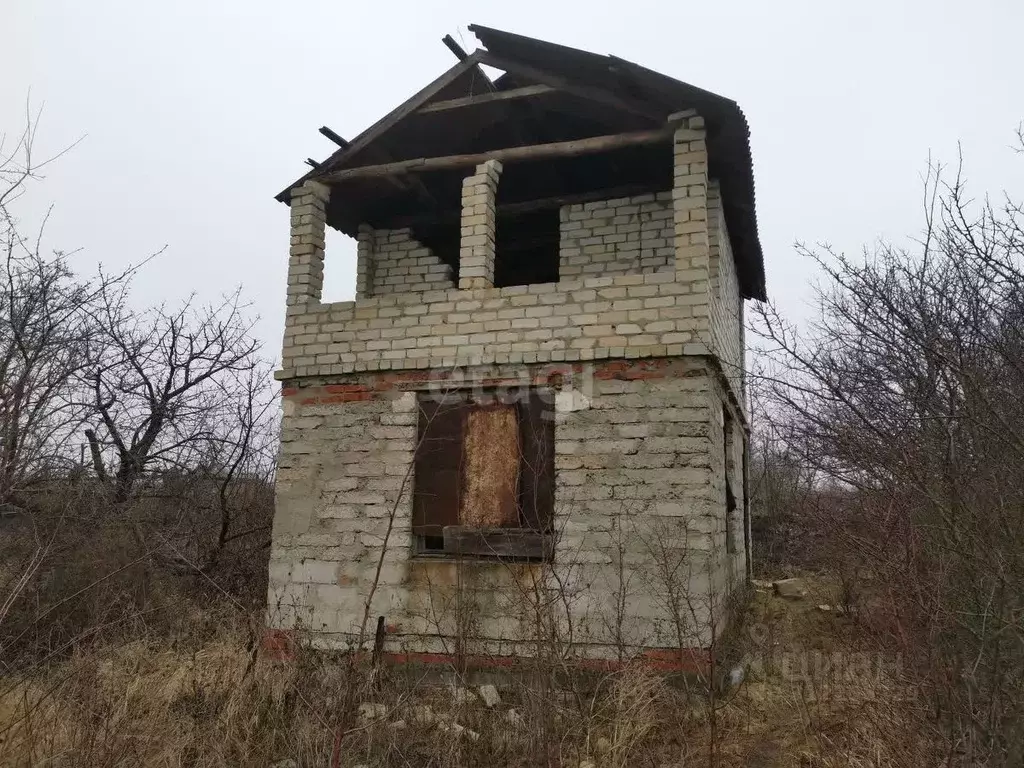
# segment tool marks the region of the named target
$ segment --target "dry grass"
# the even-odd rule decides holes
[[[285,664],[255,658],[239,633],[229,631],[192,654],[146,640],[78,653],[30,681],[1,681],[5,692],[0,702],[4,731],[0,759],[5,765],[265,765],[288,758],[300,765],[329,765],[339,732],[338,765],[369,763],[381,765],[534,765],[538,757],[559,764],[577,763],[591,751],[600,751],[607,765],[625,766],[658,724],[655,711],[675,695],[656,677],[640,669],[623,673],[609,680],[607,695],[586,703],[582,713],[574,697],[556,696],[542,708],[514,687],[503,690],[503,704],[493,709],[457,700],[447,687],[394,675],[374,687],[366,687],[360,700],[383,705],[379,719],[346,722],[342,710],[348,685],[366,685],[366,681],[352,679],[347,663],[316,654],[305,654]],[[548,743],[538,743],[537,734],[547,733]],[[513,723],[508,710],[518,713]]]
[[[606,677],[588,694],[559,690],[537,697],[551,680],[511,679],[501,686],[502,704],[494,709],[457,700],[449,688],[409,670],[390,669],[372,683],[343,659],[305,651],[286,664],[262,659],[254,648],[259,624],[228,609],[198,609],[177,604],[177,635],[151,631],[134,638],[79,645],[69,657],[55,658],[25,674],[7,674],[0,682],[0,763],[7,765],[102,766],[130,765],[177,766],[270,765],[286,759],[299,766],[353,765],[519,765],[670,766],[709,765],[709,708],[700,693],[674,687],[640,666]],[[717,764],[724,766],[920,766],[927,751],[923,718],[913,704],[913,691],[892,662],[878,674],[863,667],[862,653],[872,660],[885,651],[872,643],[854,618],[817,610],[817,604],[834,601],[828,586],[813,582],[816,592],[795,603],[758,591],[747,624],[750,673],[746,681],[717,705]],[[378,719],[366,720],[343,712],[350,685],[360,687],[354,701],[382,704]],[[202,621],[204,641],[198,643],[186,628]],[[814,650],[832,660],[831,668],[814,667]]]
[[[747,623],[748,677],[721,711],[722,764],[732,766],[813,766],[817,767],[864,766],[891,768],[936,764],[933,750],[938,741],[932,724],[920,706],[917,688],[904,672],[903,660],[865,627],[862,613],[872,611],[873,603],[868,600],[859,616],[849,616],[836,605],[841,589],[826,579],[803,574],[809,593],[804,599],[793,601],[775,596],[770,589],[756,589]]]

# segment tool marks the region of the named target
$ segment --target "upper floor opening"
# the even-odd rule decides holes
[[[670,270],[680,231],[673,204],[673,189],[679,186],[680,164],[672,116],[688,110],[706,120],[706,162],[699,172],[715,183],[722,227],[742,297],[764,298],[764,271],[754,212],[753,185],[746,121],[734,102],[615,57],[602,56],[478,26],[469,27],[486,47],[467,54],[452,43],[459,60],[453,67],[350,142],[322,127],[339,148],[277,197],[284,202],[308,179],[329,186],[324,212],[327,225],[359,239],[357,296],[375,296],[440,288],[525,285],[596,276]]]

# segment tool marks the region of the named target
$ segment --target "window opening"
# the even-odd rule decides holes
[[[512,216],[499,216],[496,223],[495,248],[494,285],[498,287],[554,282],[559,281],[559,258],[560,226],[559,211],[557,207]]]
[[[420,397],[418,443],[414,459],[413,526],[417,553],[509,557],[532,559],[550,557],[554,494],[554,441],[553,396],[545,391],[524,388],[507,392],[426,394]]]

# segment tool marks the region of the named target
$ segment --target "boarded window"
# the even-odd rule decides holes
[[[554,498],[554,425],[549,401],[537,391],[523,389],[496,396],[490,395],[475,399],[465,392],[420,398],[419,443],[414,465],[413,528],[419,552],[483,555],[542,556],[547,550],[543,535],[551,532]]]

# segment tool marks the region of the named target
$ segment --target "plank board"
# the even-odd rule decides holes
[[[506,404],[474,408],[466,413],[464,436],[463,490],[461,497],[459,520],[461,524],[479,528],[519,525],[517,502],[520,465],[520,447],[518,422],[515,408]]]
[[[550,560],[553,555],[554,539],[552,535],[529,530],[504,528],[481,529],[464,526],[446,526],[443,531],[444,551],[454,555],[463,555],[539,559]]]
[[[427,399],[420,402],[418,442],[415,458],[415,473],[413,489],[413,530],[417,535],[440,537],[444,526],[459,523],[460,493],[463,457],[463,433],[466,404],[459,400],[441,402]]]

